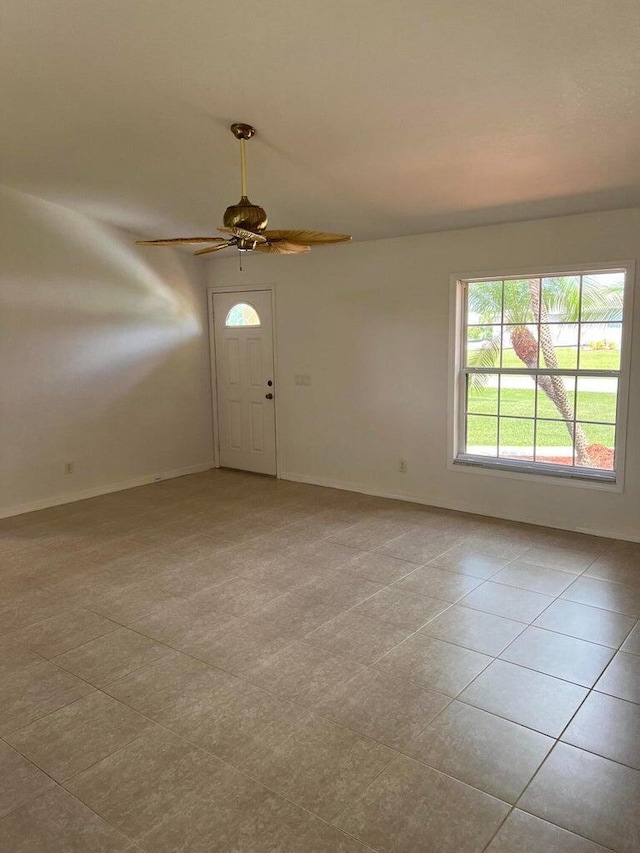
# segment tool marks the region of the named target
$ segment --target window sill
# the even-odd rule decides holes
[[[477,474],[548,484],[600,490],[617,493],[623,492],[622,478],[619,473],[609,471],[593,474],[589,472],[566,472],[551,468],[547,469],[519,464],[512,461],[498,461],[482,457],[461,455],[449,462],[448,468],[457,472]]]

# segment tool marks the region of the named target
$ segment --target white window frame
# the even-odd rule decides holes
[[[634,285],[635,281],[635,262],[631,260],[549,266],[542,265],[530,268],[510,268],[452,273],[450,277],[451,297],[450,320],[450,372],[451,376],[448,412],[448,469],[456,472],[478,474],[620,492],[624,491],[625,452],[626,448]],[[464,453],[466,377],[464,372],[466,316],[465,284],[471,281],[549,277],[572,274],[610,273],[624,270],[625,282],[616,421],[616,467],[614,472],[585,469],[563,468],[550,464],[502,460],[490,457],[471,456]],[[530,373],[523,367],[523,373]]]

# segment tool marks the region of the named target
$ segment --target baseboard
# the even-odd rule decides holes
[[[281,472],[279,478],[284,480],[303,483],[407,502],[478,515],[484,515],[509,521],[538,525],[571,532],[587,534],[611,539],[622,538],[627,541],[640,542],[640,537],[614,536],[607,532],[594,528],[588,530],[572,527],[562,527],[551,522],[537,522],[512,514],[499,514],[486,512],[479,512],[477,507],[465,504],[429,500],[413,495],[385,490],[377,490],[355,483],[328,478],[320,478],[289,472]],[[95,487],[10,507],[0,508],[0,519],[57,506],[178,477],[214,469],[213,460],[199,464],[158,474],[139,477],[117,483]]]
[[[287,473],[281,472],[280,479],[338,489],[372,496],[404,501],[421,505],[435,507],[477,515],[483,515],[508,521],[531,524],[569,532],[585,534],[610,539],[621,539],[625,541],[640,542],[640,536],[617,536],[596,528],[587,529],[567,526],[562,527],[552,521],[535,521],[513,514],[499,514],[486,511],[479,511],[477,506],[468,505],[463,502],[457,503],[452,503],[430,500],[411,495],[384,490],[377,490],[365,487],[360,484],[325,478],[311,477],[294,473]]]
[[[171,479],[212,469],[214,465],[213,460],[208,462],[156,474],[143,476],[124,481],[63,494],[11,507],[0,508],[0,519],[40,510],[64,504],[75,502],[102,495],[150,484],[164,480]]]

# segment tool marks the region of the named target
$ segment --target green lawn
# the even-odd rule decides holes
[[[500,397],[500,441],[503,446],[527,447],[533,444],[533,419],[536,415],[536,395],[534,385],[532,381],[529,389],[503,388]],[[468,399],[468,445],[496,446],[496,418],[473,417],[473,415],[498,415],[498,388],[470,388]],[[569,433],[556,408],[543,391],[538,389],[537,417],[546,421],[539,420],[536,436],[537,447],[568,446],[570,442]],[[579,391],[577,405],[577,420],[583,422],[615,423],[617,398],[615,392]],[[580,353],[581,368],[593,370],[614,370],[619,368],[619,350],[585,350]],[[589,443],[598,443],[612,448],[614,441],[614,427],[586,424],[582,425]],[[576,349],[557,347],[556,351],[559,367],[568,369],[575,368]],[[503,367],[522,368],[523,364],[511,348],[503,351]],[[576,404],[574,391],[568,394],[571,404]],[[506,415],[515,418],[526,418],[530,420],[507,420]]]
[[[492,388],[470,389],[468,401],[469,422],[467,442],[471,445],[496,445],[496,422],[494,418],[476,417],[472,415],[497,415],[497,389]],[[539,390],[538,401],[538,417],[554,419],[555,423],[539,420],[537,434],[537,446],[563,446],[569,444],[569,435],[565,425],[556,409],[543,392]],[[578,404],[578,418],[582,421],[599,421],[614,424],[616,409],[616,393],[580,392]],[[500,404],[500,414],[532,419],[534,415],[535,396],[533,389],[502,389]],[[508,420],[503,417],[501,424],[501,444],[513,446],[531,446],[533,442],[533,420]],[[598,443],[612,448],[614,426],[591,425],[587,423],[583,427],[589,443]],[[574,395],[569,394],[572,403]]]
[[[620,350],[596,350],[582,349],[580,353],[580,368],[586,370],[618,370],[620,365]],[[556,354],[558,361],[559,369],[575,369],[577,356],[575,347],[556,347]],[[525,366],[512,349],[504,349],[503,354],[503,367],[510,368],[521,368]],[[541,363],[544,358],[540,357]]]
[[[533,446],[533,421],[501,418],[501,446],[528,447]],[[496,418],[468,416],[467,444],[475,446],[496,446]],[[569,434],[563,421],[539,421],[536,438],[538,447],[559,447],[570,446]],[[596,443],[610,448],[614,446],[614,426],[582,425],[589,444]]]

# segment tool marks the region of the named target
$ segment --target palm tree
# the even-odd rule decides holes
[[[468,290],[468,311],[476,314],[482,323],[495,326],[500,320],[509,327],[509,338],[515,353],[525,367],[531,370],[538,368],[539,351],[547,369],[556,371],[559,367],[549,320],[552,316],[555,323],[606,322],[621,320],[623,303],[623,284],[604,285],[599,281],[584,276],[581,288],[576,277],[559,277],[544,279],[544,287],[539,278],[505,281],[476,282]],[[563,419],[575,449],[577,463],[582,466],[591,466],[586,436],[580,425],[574,424],[573,407],[569,399],[562,376],[543,374],[535,377],[535,382],[553,404]],[[502,338],[501,334],[484,341],[479,349],[469,353],[469,367],[494,368],[499,361]],[[473,374],[472,381],[478,386],[486,382],[488,374]],[[531,326],[538,331],[537,340]]]

